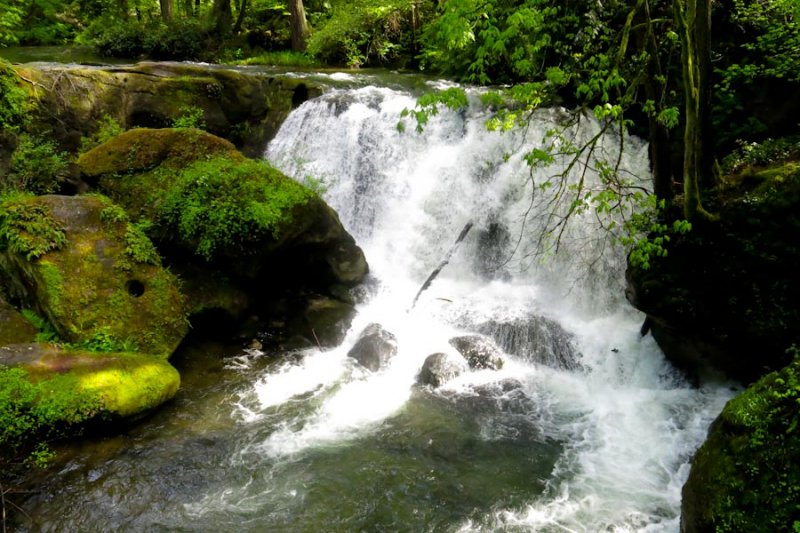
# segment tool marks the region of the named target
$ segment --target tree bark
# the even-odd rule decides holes
[[[240,33],[248,4],[248,0],[241,0],[238,14],[237,19],[233,28],[233,35]]]
[[[290,0],[289,4],[290,8],[291,37],[292,49],[299,52],[305,51],[306,45],[306,41],[309,31],[302,0]]]
[[[213,8],[212,12],[213,16],[216,35],[221,39],[224,38],[230,34],[233,19],[231,7],[231,0],[214,0]]]
[[[688,221],[713,218],[702,206],[700,191],[703,170],[707,164],[706,160],[708,152],[704,143],[710,134],[706,129],[708,106],[703,104],[703,91],[708,80],[703,78],[703,67],[711,50],[702,48],[710,43],[707,15],[710,9],[710,0],[674,0],[673,4],[681,45],[681,58],[683,77],[685,108],[683,182],[684,190],[684,215]]]
[[[159,0],[162,19],[165,23],[169,23],[172,19],[173,5],[173,0]]]

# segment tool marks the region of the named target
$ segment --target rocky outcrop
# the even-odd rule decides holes
[[[769,374],[728,403],[711,428],[707,439],[694,457],[689,477],[682,491],[681,531],[685,533],[763,531],[794,531],[800,521],[800,508],[797,504],[800,491],[800,417],[800,358],[794,349],[794,362],[778,372]]]
[[[21,196],[7,198],[0,206],[0,270],[7,294],[12,299],[34,309],[49,322],[62,340],[108,351],[124,350],[141,352],[167,359],[188,331],[183,300],[176,277],[160,265],[161,261],[149,239],[129,221],[122,210],[102,196],[81,196],[71,197],[50,195],[41,197]]]
[[[668,256],[654,260],[648,270],[632,267],[628,268],[628,300],[649,316],[646,325],[667,356],[679,366],[693,373],[707,366],[745,383],[753,382],[766,372],[780,369],[790,362],[785,350],[793,344],[800,344],[800,286],[797,282],[797,266],[800,262],[800,164],[788,163],[768,169],[750,170],[747,175],[738,177],[735,188],[720,190],[713,208],[719,215],[719,222],[696,225],[687,235],[672,235]]]
[[[35,383],[46,382],[56,377],[59,390],[53,390],[62,400],[59,404],[59,412],[52,412],[51,425],[72,423],[76,414],[84,410],[86,416],[130,417],[146,413],[174,396],[180,386],[180,378],[176,369],[163,359],[146,355],[131,353],[95,353],[78,350],[64,350],[53,345],[41,344],[0,345],[0,366],[25,369],[26,378]],[[69,399],[74,399],[75,405],[69,405]],[[87,402],[92,404],[85,410]]]
[[[344,320],[345,328],[352,314],[352,305],[329,313],[331,305],[321,306],[313,302],[333,293],[332,287],[352,286],[363,279],[369,270],[363,253],[341,224],[336,213],[315,194],[262,161],[246,160],[229,142],[202,131],[190,129],[168,129],[154,130],[142,128],[127,132],[84,154],[78,162],[84,177],[120,204],[133,219],[149,221],[149,233],[163,256],[179,271],[190,274],[186,289],[190,308],[197,313],[220,308],[237,321],[248,308],[259,307],[263,310],[274,302],[288,300],[287,306],[308,316],[303,335],[313,344],[323,344],[320,339],[341,339],[341,325],[316,324],[323,314],[327,323],[334,314]],[[306,294],[305,303],[296,301],[299,294]]]
[[[417,383],[423,385],[429,385],[436,388],[464,373],[467,369],[467,364],[464,359],[455,357],[444,353],[436,353],[430,355],[426,358],[420,371],[417,377]]]
[[[383,329],[380,324],[373,323],[369,325],[363,330],[358,339],[347,355],[357,361],[364,367],[374,372],[379,370],[385,366],[391,358],[397,354],[398,347],[396,337],[391,333]]]
[[[142,127],[158,128],[171,126],[175,119],[185,115],[190,108],[202,109],[202,119],[208,131],[231,140],[248,155],[258,156],[291,111],[305,100],[321,94],[319,89],[302,80],[238,71],[216,67],[184,64],[143,62],[132,66],[95,68],[91,67],[47,67],[15,66],[16,70],[24,77],[36,92],[40,119],[48,123],[64,148],[74,150],[78,148],[81,137],[93,134],[101,116],[106,115],[113,118],[125,128]]]
[[[449,342],[467,361],[470,368],[479,370],[484,369],[497,370],[503,368],[504,360],[501,351],[497,346],[490,338],[479,335],[466,335],[452,338]]]

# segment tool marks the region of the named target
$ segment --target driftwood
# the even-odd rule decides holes
[[[430,286],[432,282],[439,274],[448,263],[460,244],[472,228],[474,222],[470,221],[464,227],[453,245],[445,256],[445,257],[438,267],[432,271],[419,290],[415,297],[409,310],[412,310],[415,306],[421,294]]]

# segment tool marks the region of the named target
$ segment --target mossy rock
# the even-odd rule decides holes
[[[368,269],[363,253],[342,226],[335,211],[310,190],[286,176],[265,162],[246,159],[228,143],[210,134],[190,129],[139,130],[127,132],[84,154],[77,162],[84,174],[97,182],[101,190],[124,207],[132,219],[144,218],[152,224],[149,233],[165,256],[173,263],[184,261],[186,254],[197,256],[235,278],[254,280],[266,277],[283,279],[286,286],[304,277],[322,286],[338,283],[351,286],[363,279]]]
[[[160,258],[152,244],[139,228],[129,221],[123,210],[104,197],[96,195],[70,197],[50,195],[41,197],[19,196],[7,198],[0,205],[0,266],[9,296],[36,310],[49,321],[63,341],[106,351],[136,351],[166,358],[172,353],[187,332],[184,304],[177,278],[160,265]]]
[[[20,368],[26,371],[28,379],[33,383],[57,385],[64,390],[57,391],[62,397],[75,399],[75,405],[67,404],[62,407],[63,415],[53,413],[51,424],[76,421],[69,418],[81,411],[86,418],[101,415],[110,415],[114,417],[130,417],[146,413],[175,396],[180,384],[179,372],[166,361],[158,357],[133,353],[95,353],[77,350],[64,350],[53,345],[41,344],[22,344],[0,347],[0,365],[11,368]]]
[[[0,294],[0,347],[11,344],[26,343],[34,341],[38,331],[27,319],[12,306],[5,301]]]
[[[683,489],[681,529],[684,533],[763,531],[776,532],[796,532],[800,526],[800,395],[800,359],[795,351],[795,360],[782,370],[769,374],[728,403],[711,428],[708,438],[694,457],[689,477]]]
[[[49,126],[64,148],[77,151],[81,138],[93,134],[102,116],[107,115],[126,128],[142,127],[151,128],[167,127],[186,114],[188,109],[202,109],[202,120],[208,131],[234,141],[247,155],[259,155],[293,108],[307,99],[321,94],[321,90],[305,81],[290,77],[270,76],[196,65],[142,62],[131,66],[100,68],[74,67],[51,67],[40,69],[29,65],[13,67],[32,82],[41,111],[35,114],[34,120]]]

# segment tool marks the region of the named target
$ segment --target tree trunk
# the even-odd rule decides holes
[[[240,6],[238,14],[237,19],[233,28],[233,35],[240,33],[242,26],[248,3],[248,0],[241,0]]]
[[[165,23],[169,23],[172,19],[173,5],[173,0],[159,0],[160,4],[161,13],[162,19]]]
[[[707,164],[705,160],[707,152],[704,142],[710,133],[705,131],[707,118],[703,115],[709,113],[708,107],[702,103],[704,84],[709,82],[703,79],[702,65],[710,50],[699,48],[711,42],[707,34],[710,29],[706,24],[708,19],[699,19],[698,14],[707,15],[710,0],[674,0],[673,3],[679,36],[681,40],[681,60],[682,64],[685,108],[684,153],[683,173],[684,187],[684,213],[687,220],[693,221],[713,218],[704,209],[701,202],[700,187],[702,173]]]
[[[216,35],[222,40],[230,34],[233,19],[231,7],[231,0],[214,0],[212,13]]]
[[[306,45],[306,41],[309,31],[302,0],[290,0],[289,4],[290,8],[291,37],[292,49],[299,52],[305,51]]]

